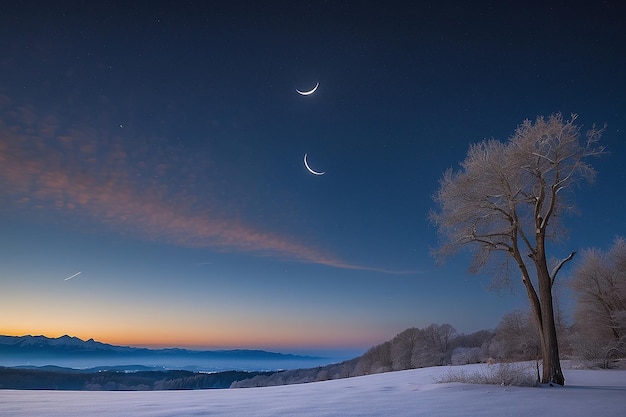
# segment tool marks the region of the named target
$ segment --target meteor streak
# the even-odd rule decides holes
[[[80,272],[78,272],[64,279],[64,281],[65,281],[69,280],[79,275],[80,274],[82,273]]]

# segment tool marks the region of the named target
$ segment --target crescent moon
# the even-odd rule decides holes
[[[306,91],[301,91],[297,89],[296,88],[296,92],[302,95],[307,96],[312,94],[316,91],[319,86],[319,82],[317,82],[317,83],[313,89]]]
[[[326,173],[324,172],[320,172],[313,170],[308,164],[307,159],[307,155],[305,152],[304,159],[304,164],[306,168],[311,174],[318,175],[323,175]]]

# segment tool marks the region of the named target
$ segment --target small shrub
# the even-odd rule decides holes
[[[508,386],[537,386],[537,379],[532,369],[529,365],[521,364],[515,364],[502,363],[498,364],[488,364],[481,370],[472,372],[468,372],[463,369],[455,370],[451,370],[435,382],[439,383],[458,382],[476,384],[484,384]]]

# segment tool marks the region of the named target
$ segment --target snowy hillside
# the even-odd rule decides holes
[[[439,384],[433,383],[454,369],[463,369],[472,372],[488,365],[467,365],[462,367],[443,367],[427,368],[306,384],[261,388],[197,391],[130,392],[0,391],[0,416],[54,416],[83,415],[107,417],[122,416],[159,417],[204,416],[270,416],[274,417],[389,416],[502,417],[551,416],[586,417],[590,416],[619,417],[626,415],[626,371],[608,370],[565,370],[567,387],[539,388],[527,388],[489,385],[472,385],[456,383]]]

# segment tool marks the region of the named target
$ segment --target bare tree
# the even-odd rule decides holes
[[[354,376],[366,375],[376,373],[388,372],[392,370],[392,345],[391,341],[387,341],[371,348],[364,354],[359,359],[354,368]]]
[[[510,361],[531,360],[536,359],[540,351],[540,342],[533,317],[527,312],[523,312],[520,310],[515,310],[504,315],[495,330],[495,334],[490,347],[490,352],[494,358],[506,361]]]
[[[604,367],[608,367],[611,357],[626,355],[626,241],[619,237],[607,253],[594,249],[590,249],[583,252],[581,261],[574,271],[571,287],[578,293],[578,297],[575,315],[578,340],[577,346],[580,353],[588,359],[601,359]]]
[[[403,370],[415,368],[417,366],[412,361],[413,357],[413,353],[419,345],[421,341],[421,330],[416,328],[410,328],[400,333],[392,339],[392,346],[391,350],[392,360],[392,370]]]
[[[594,128],[587,132],[585,142],[580,140],[580,128],[574,124],[577,116],[573,115],[566,122],[559,113],[548,118],[538,117],[534,123],[528,120],[519,125],[507,144],[493,139],[471,145],[466,158],[458,171],[448,170],[440,181],[440,186],[434,198],[439,210],[430,212],[431,221],[438,227],[442,245],[433,252],[441,261],[465,246],[474,249],[470,271],[478,272],[488,265],[495,266],[494,282],[508,282],[511,276],[511,264],[519,270],[540,335],[543,364],[542,383],[564,384],[564,377],[561,370],[556,331],[552,289],[558,273],[565,263],[572,259],[575,252],[554,263],[552,269],[546,253],[546,243],[551,238],[559,238],[563,233],[558,221],[564,211],[568,211],[567,193],[581,179],[594,180],[595,170],[586,162],[589,157],[604,154],[604,147],[597,145],[603,130]]]
[[[420,367],[431,366],[438,366],[450,363],[452,350],[452,341],[456,334],[456,329],[450,324],[445,323],[441,325],[432,324],[422,330],[420,344],[414,349],[412,362]]]

